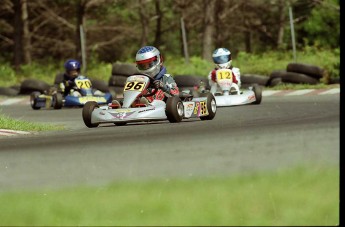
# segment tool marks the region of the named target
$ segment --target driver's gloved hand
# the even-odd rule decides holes
[[[70,80],[69,80],[65,82],[65,85],[69,87],[76,85],[75,84],[75,82]]]
[[[156,80],[152,83],[154,84],[154,88],[159,89],[165,88],[164,87],[164,83],[163,82],[159,80]]]

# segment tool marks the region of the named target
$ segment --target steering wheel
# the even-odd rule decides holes
[[[154,78],[147,74],[142,73],[139,73],[135,75],[143,75],[149,78],[150,82],[150,83],[149,87],[153,87],[153,83],[155,80]],[[154,88],[153,91],[152,91],[149,93],[140,95],[140,96],[145,97],[147,97],[155,95],[157,92],[159,90]]]

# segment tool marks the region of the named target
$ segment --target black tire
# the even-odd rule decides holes
[[[186,75],[177,75],[173,77],[178,87],[190,87],[199,86],[200,82],[201,82],[201,78],[197,77],[198,76]]]
[[[37,107],[36,105],[37,103],[37,99],[40,94],[41,96],[41,93],[36,91],[34,93],[33,91],[30,95],[30,104],[32,108],[32,109],[37,110],[41,109],[41,107]]]
[[[139,73],[135,64],[123,63],[114,63],[112,66],[112,75],[120,75],[127,76],[127,77],[137,73]]]
[[[271,73],[269,83],[270,83],[273,78],[277,78],[277,77],[281,78],[284,83],[306,84],[309,84],[314,85],[319,83],[319,80],[304,74],[291,72],[287,72],[282,70],[278,71],[274,71]]]
[[[124,87],[127,79],[128,78],[127,76],[117,75],[113,75],[109,78],[108,82],[108,86],[113,86]]]
[[[114,98],[120,95],[123,95],[123,91],[124,87],[114,86],[109,86],[110,92],[111,93],[113,94],[114,93],[117,95],[115,96],[113,95],[112,97]]]
[[[93,79],[91,79],[92,86],[93,88],[105,93],[108,93],[109,92],[109,88],[105,81],[101,80]]]
[[[287,66],[287,72],[292,72],[305,74],[311,77],[318,79],[322,78],[325,72],[325,70],[317,66],[308,64],[296,63],[289,63]]]
[[[9,96],[15,96],[19,94],[19,91],[13,88],[9,87],[0,87],[0,95]]]
[[[202,93],[201,92],[200,97],[207,97],[207,109],[209,114],[207,116],[203,116],[199,118],[202,120],[211,120],[215,117],[217,108],[216,106],[216,102],[215,97],[211,94],[213,93],[207,92],[209,93]]]
[[[63,77],[64,73],[57,73],[55,77],[54,84],[57,85],[58,85],[63,82],[64,76]]]
[[[97,102],[91,101],[87,102],[86,102],[83,108],[82,113],[83,120],[85,125],[90,128],[97,127],[98,127],[99,123],[91,123],[91,115],[94,109],[99,108],[99,104],[98,106]]]
[[[26,79],[21,83],[20,90],[19,94],[30,94],[34,91],[38,91],[42,93],[43,93],[48,90],[49,90],[50,86],[50,85],[43,81],[34,79]]]
[[[56,93],[52,95],[52,105],[54,109],[61,109],[63,105],[63,98],[61,93]]]
[[[183,104],[181,100],[178,96],[172,96],[167,99],[166,106],[166,115],[170,123],[176,123],[181,122],[184,116],[184,108]]]
[[[251,104],[260,104],[262,100],[262,88],[258,85],[257,84],[253,85],[253,88],[252,88],[255,94],[256,101]]]
[[[269,80],[269,84],[266,86],[272,87],[283,84],[282,78],[278,77],[277,78],[273,78]]]
[[[263,86],[267,86],[269,79],[269,77],[267,76],[262,75],[248,74],[245,74],[241,75],[241,83],[244,84],[258,84]]]

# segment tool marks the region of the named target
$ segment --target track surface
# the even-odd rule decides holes
[[[65,131],[59,132],[40,133],[33,135],[23,135],[0,139],[0,191],[52,188],[81,185],[92,185],[101,186],[117,180],[143,180],[155,178],[167,179],[181,177],[185,178],[194,177],[217,176],[266,171],[274,171],[284,168],[311,163],[319,163],[339,166],[340,142],[340,128],[339,124],[340,100],[338,95],[265,97],[260,105],[253,105],[219,108],[213,121],[185,120],[181,123],[175,124],[164,122],[134,124],[125,126],[116,126],[109,124],[93,129],[86,128],[81,118],[81,109],[43,110],[35,111],[29,106],[2,106],[2,112],[12,117],[30,121],[63,124],[69,128]]]

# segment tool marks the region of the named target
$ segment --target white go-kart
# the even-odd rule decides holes
[[[259,85],[255,84],[251,86],[246,90],[240,90],[239,86],[235,83],[233,83],[233,75],[231,69],[219,69],[216,71],[217,85],[217,90],[214,94],[216,101],[217,106],[219,107],[232,106],[250,104],[260,104],[262,99],[262,90]]]

